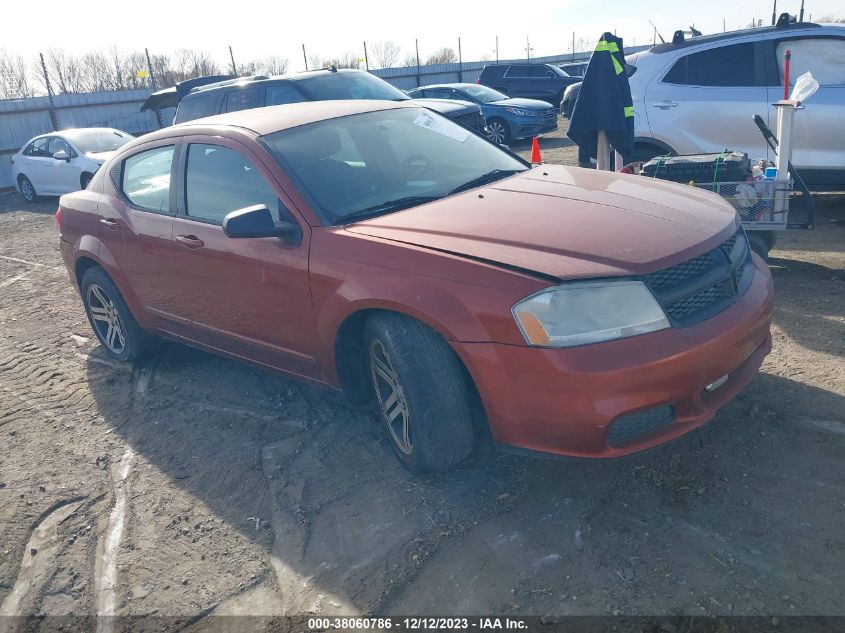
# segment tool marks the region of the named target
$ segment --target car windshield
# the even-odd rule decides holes
[[[320,101],[325,100],[364,99],[387,100],[406,100],[410,98],[406,94],[379,78],[366,72],[334,72],[299,80],[297,85],[303,89],[311,99]]]
[[[547,67],[551,69],[554,73],[561,77],[569,77],[570,75],[560,68],[556,66],[552,65],[547,65]]]
[[[115,130],[83,130],[67,136],[76,146],[80,152],[84,154],[115,151],[127,143],[134,138],[132,135]]]
[[[427,109],[402,107],[347,116],[304,125],[264,136],[262,140],[279,163],[294,179],[309,199],[324,223],[334,225],[385,214],[448,196],[459,191],[488,183],[528,169],[524,162],[470,131]]]
[[[477,102],[486,104],[508,99],[507,95],[488,87],[481,85],[472,85],[462,87],[461,90],[470,96],[470,97]]]

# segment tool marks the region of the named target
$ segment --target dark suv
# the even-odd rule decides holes
[[[558,107],[562,99],[564,90],[571,84],[579,82],[581,78],[568,76],[562,69],[550,64],[530,63],[520,64],[492,64],[484,67],[477,83],[493,88],[511,97],[523,97],[544,100]]]
[[[266,106],[312,101],[351,99],[368,99],[398,101],[410,100],[409,96],[383,80],[365,71],[333,68],[290,75],[269,77],[261,76],[242,78],[231,78],[202,85],[189,86],[189,91],[180,90],[180,86],[153,93],[141,109],[158,109],[169,106],[178,105],[174,123],[180,123],[212,115]],[[465,101],[433,99],[414,99],[417,104],[435,111],[472,130],[484,134],[486,122],[479,106]],[[154,101],[158,94],[164,96],[168,98]]]

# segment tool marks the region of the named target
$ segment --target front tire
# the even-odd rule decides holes
[[[460,463],[473,449],[473,435],[470,395],[459,359],[441,336],[415,319],[395,313],[380,313],[369,318],[364,329],[364,356],[380,416],[384,423],[394,452],[405,467],[416,473],[441,471]]]
[[[153,348],[154,338],[142,329],[135,319],[115,284],[102,268],[95,266],[87,270],[83,275],[80,288],[87,317],[92,328],[107,355],[117,360],[127,362],[142,358]]]
[[[509,145],[511,141],[511,135],[509,126],[504,120],[497,118],[492,118],[487,123],[486,135],[488,139],[497,144],[502,144]]]
[[[747,234],[749,244],[752,250],[756,253],[767,263],[768,259],[770,247],[766,239],[756,231],[749,231]]]
[[[27,203],[32,204],[38,202],[39,198],[30,180],[24,175],[20,175],[18,178],[18,182],[21,195]]]

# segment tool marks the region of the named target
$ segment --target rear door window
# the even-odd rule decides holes
[[[203,93],[195,95],[188,95],[179,103],[174,123],[179,123],[213,115],[218,114],[218,107],[220,91],[210,91],[207,93]]]
[[[533,65],[530,70],[530,76],[533,78],[548,78],[553,76],[552,71],[544,65]]]
[[[36,157],[47,157],[51,156],[48,151],[48,145],[51,137],[45,137],[34,140],[24,151],[25,156]]]
[[[171,215],[170,206],[171,176],[173,164],[174,146],[164,146],[141,152],[127,158],[123,163],[123,171],[121,181],[121,189],[126,198],[135,206],[143,210]]]
[[[527,78],[531,76],[532,69],[532,65],[511,65],[505,75],[506,77],[513,78]]]
[[[663,83],[697,86],[739,87],[755,85],[754,60],[755,60],[754,43],[750,42],[719,47],[686,55],[677,61],[663,79]]]
[[[294,86],[290,83],[287,82],[283,83],[270,85],[266,86],[265,103],[268,106],[302,102],[307,100],[303,94]]]
[[[246,88],[232,91],[227,94],[225,108],[225,112],[231,112],[255,108],[259,106],[259,88],[255,87]]]

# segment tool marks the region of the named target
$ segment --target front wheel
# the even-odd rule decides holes
[[[440,471],[459,463],[472,451],[473,443],[470,395],[460,361],[444,339],[425,325],[407,316],[393,313],[382,313],[370,317],[365,326],[365,360],[379,411],[395,453],[406,468],[416,473]]]
[[[149,352],[154,343],[153,337],[142,329],[131,313],[125,301],[114,283],[102,268],[94,266],[84,273],[81,284],[81,293],[85,309],[89,322],[99,341],[108,355],[117,360],[124,361],[132,361],[141,358]]]
[[[768,262],[768,258],[770,247],[766,239],[759,232],[753,231],[749,231],[747,234],[749,244],[752,250],[760,256],[764,261]]]
[[[509,126],[503,119],[493,118],[487,122],[486,136],[493,142],[500,145],[502,144],[509,145],[511,140],[511,136]]]

